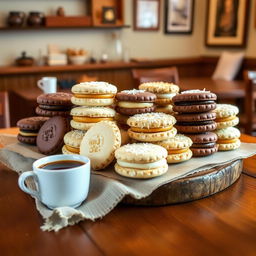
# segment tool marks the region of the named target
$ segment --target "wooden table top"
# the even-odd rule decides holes
[[[181,78],[179,87],[180,86],[181,90],[185,90],[198,89],[202,90],[205,89],[212,92],[216,93],[219,99],[223,100],[224,99],[233,99],[244,98],[245,96],[245,88],[244,81],[236,80],[232,81],[216,80],[212,80],[211,78],[207,77],[191,77],[189,78]]]
[[[79,255],[255,255],[256,241],[256,155],[244,161],[244,172],[236,183],[224,191],[207,198],[187,203],[161,207],[140,207],[120,205],[101,220],[95,221],[83,221],[76,225],[61,230],[57,233],[51,232],[44,232],[39,229],[44,222],[36,209],[33,199],[19,189],[17,184],[18,174],[2,166],[0,170],[0,255],[4,256],[9,255],[70,255],[74,256]],[[243,135],[241,139],[245,142],[256,142],[256,137]],[[17,127],[6,130],[0,130],[0,132],[17,134]]]

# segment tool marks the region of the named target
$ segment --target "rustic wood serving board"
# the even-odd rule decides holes
[[[186,202],[191,201],[209,196],[221,191],[229,187],[239,178],[242,171],[243,164],[242,160],[237,160],[232,163],[215,167],[209,170],[194,174],[177,180],[164,185],[160,187],[156,190],[149,196],[143,199],[137,200],[129,196],[125,197],[122,202],[128,204],[151,206],[163,205]]]

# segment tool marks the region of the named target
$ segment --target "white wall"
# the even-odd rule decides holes
[[[203,55],[217,55],[224,49],[218,49],[206,48],[204,44],[205,21],[206,15],[206,0],[195,0],[194,25],[192,35],[186,35],[164,34],[164,0],[161,0],[162,6],[161,5],[160,28],[158,32],[142,32],[134,31],[132,27],[127,29],[118,30],[121,36],[124,47],[129,49],[130,57],[153,58],[164,58],[189,57]],[[10,65],[16,57],[20,55],[21,51],[25,50],[28,54],[37,58],[39,54],[39,48],[46,55],[46,44],[57,44],[64,50],[69,47],[81,47],[93,52],[98,59],[105,50],[110,47],[109,42],[110,35],[113,30],[107,30],[65,29],[67,30],[23,31],[0,31],[0,65]],[[42,11],[47,14],[53,14],[57,7],[64,6],[67,15],[75,15],[84,14],[86,9],[85,0],[0,0],[0,25],[4,24],[8,12],[12,10],[19,10],[27,12],[35,10]],[[246,56],[256,56],[255,46],[256,34],[256,30],[253,26],[253,19],[255,19],[255,0],[251,6],[250,25],[250,30],[248,44],[246,51]],[[132,25],[133,4],[133,0],[124,0],[125,4],[125,24]]]

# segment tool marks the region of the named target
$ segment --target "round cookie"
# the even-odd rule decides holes
[[[115,114],[115,110],[107,107],[89,107],[83,106],[81,107],[76,107],[72,109],[70,114],[73,118],[70,123],[72,128],[80,130],[85,130],[85,131],[91,128],[94,124],[99,122],[102,121],[114,121]]]
[[[131,127],[128,131],[128,135],[133,139],[140,141],[147,142],[151,142],[162,141],[167,139],[176,135],[177,131],[173,126],[174,125],[176,121],[174,117],[170,115],[163,113],[147,113],[143,114],[138,114],[131,117],[127,120],[127,124]]]
[[[132,90],[125,90],[117,93],[116,96],[117,103],[116,110],[119,113],[123,115],[127,115],[129,116],[141,113],[146,113],[153,112],[155,108],[154,103],[156,99],[156,95],[152,93],[148,92],[144,90],[138,90],[134,89]]]
[[[63,146],[62,151],[64,154],[68,152],[67,151],[71,153],[69,154],[79,154],[80,149],[80,145],[83,138],[85,134],[85,131],[77,130],[73,130],[65,134],[64,139],[64,141],[65,145]]]
[[[17,122],[17,126],[19,129],[19,133],[17,137],[18,140],[23,143],[35,145],[36,143],[36,138],[38,134],[38,132],[41,127],[48,119],[47,117],[38,116],[34,116],[34,117],[23,118]]]
[[[167,162],[170,163],[177,163],[189,160],[192,156],[192,152],[189,148],[192,144],[193,143],[191,139],[188,137],[181,134],[177,134],[175,137],[169,138],[169,139],[158,143],[158,145],[163,146],[168,151]]]
[[[65,117],[69,117],[70,115],[70,110],[68,110],[68,111],[64,109],[65,110],[58,110],[52,109],[54,110],[47,109],[43,109],[39,107],[36,107],[36,111],[35,109],[36,114],[47,117],[60,116]]]
[[[108,106],[113,104],[114,102],[114,98],[117,91],[117,87],[113,85],[106,82],[93,81],[91,82],[86,82],[78,84],[73,86],[71,90],[74,95],[71,99],[72,103],[76,105],[85,106]]]
[[[215,109],[216,105],[215,101],[217,100],[217,96],[215,94],[208,91],[196,90],[188,90],[190,91],[185,91],[180,94],[175,95],[172,100],[174,104],[173,110],[176,112],[183,113],[198,113],[207,112]]]
[[[39,151],[44,154],[49,155],[54,154],[61,150],[62,147],[64,143],[63,139],[65,134],[69,131],[69,124],[68,120],[64,118],[59,116],[55,116],[46,121],[40,129],[37,138],[36,143]]]
[[[239,113],[239,109],[236,106],[228,104],[217,104],[217,106],[215,110],[213,111],[216,113],[216,117],[217,129],[221,129],[229,127],[235,126],[239,123],[239,119],[236,115]]]
[[[167,105],[172,103],[172,99],[179,91],[179,87],[176,85],[172,83],[162,82],[146,82],[148,83],[144,83],[139,86],[139,89],[148,91],[156,94],[157,98],[155,103],[158,105]]]
[[[68,117],[71,107],[72,107],[71,98],[72,95],[70,93],[59,92],[55,93],[42,94],[37,97],[37,103],[40,105],[35,109],[36,114],[43,116],[49,117],[58,116]]]
[[[241,143],[239,139],[241,134],[239,130],[237,128],[233,127],[229,127],[224,129],[216,130],[215,132],[218,138],[217,143],[218,147],[218,151],[225,151],[232,150],[236,149],[240,147]]]
[[[179,131],[178,132],[187,134],[190,133],[200,133],[209,131],[213,131],[216,129],[217,125],[214,121],[203,121],[199,122],[180,122],[175,124],[175,128]]]
[[[123,146],[116,150],[115,155],[117,162],[115,165],[115,171],[119,174],[126,177],[133,178],[137,178],[144,179],[151,178],[162,175],[168,171],[168,165],[166,161],[167,153],[166,149],[160,146],[149,143],[136,143],[132,144],[128,144]]]
[[[68,93],[60,92],[56,92],[58,93],[54,93],[42,94],[37,97],[37,102],[39,105],[54,106],[59,106],[70,107],[72,106],[71,99],[72,94]]]
[[[173,106],[171,105],[166,105],[162,106],[156,106],[155,112],[161,112],[167,114],[174,115],[175,112],[173,110]]]
[[[193,156],[198,157],[207,156],[212,154],[216,152],[218,148],[216,144],[217,139],[217,135],[215,133],[211,132],[204,132],[206,133],[196,134],[186,134],[193,142],[192,146],[190,148],[193,154]]]
[[[87,156],[91,161],[91,166],[93,170],[98,170],[103,169],[109,165],[114,159],[114,154],[115,150],[121,146],[121,137],[120,130],[114,122],[108,121],[102,121],[97,123],[87,131],[83,138],[81,142],[80,149],[80,155]]]

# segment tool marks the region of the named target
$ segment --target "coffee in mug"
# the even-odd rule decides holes
[[[44,77],[38,81],[37,84],[40,89],[43,90],[44,93],[56,93],[57,91],[57,78],[55,77]]]
[[[78,155],[54,155],[41,158],[33,163],[33,171],[24,172],[20,176],[18,182],[21,189],[25,192],[35,197],[48,207],[50,209],[67,206],[77,208],[87,197],[89,189],[90,179],[90,160],[86,157]],[[33,190],[25,185],[25,182],[28,177],[32,177],[38,189],[37,190]]]

